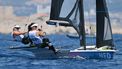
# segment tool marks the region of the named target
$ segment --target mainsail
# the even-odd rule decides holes
[[[83,4],[83,0],[52,0],[51,7],[50,20],[60,20],[69,22],[69,24],[71,24],[75,29],[78,33],[80,37],[81,46],[84,46],[84,50],[85,48],[85,34],[84,21],[84,17]]]
[[[111,47],[115,46],[113,44],[112,31],[110,21],[107,7],[106,2],[105,0],[96,0],[96,17],[97,27],[97,31],[96,44],[97,48],[104,46],[106,46],[106,45]]]
[[[84,15],[83,4],[83,0],[52,0],[51,8],[50,19],[51,20],[60,20],[69,22],[69,24],[71,24],[78,33],[80,38],[81,46],[84,46],[84,49],[86,49],[85,33],[84,22]],[[96,44],[97,48],[104,46],[107,46],[105,45],[112,47],[114,46],[113,42],[112,33],[110,21],[107,7],[106,2],[105,0],[96,0],[96,17],[97,29],[96,33],[97,31]]]

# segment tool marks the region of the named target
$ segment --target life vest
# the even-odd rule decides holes
[[[11,34],[14,40],[17,41],[22,42],[24,44],[29,44],[31,42],[28,36],[28,35],[23,34],[25,35],[17,35],[13,34],[13,31]]]
[[[41,44],[42,42],[42,38],[39,36],[37,36],[37,31],[35,29],[34,31],[30,31],[29,33],[29,37],[34,44]]]

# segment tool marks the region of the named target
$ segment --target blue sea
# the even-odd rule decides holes
[[[19,42],[15,42],[11,40],[12,38],[10,34],[0,34],[0,69],[121,69],[122,67],[122,35],[118,34],[114,34],[113,36],[114,38],[114,42],[118,51],[116,53],[114,56],[114,58],[110,60],[106,60],[92,59],[83,59],[79,58],[69,59],[61,58],[63,59],[33,59],[27,55],[29,55],[33,54],[27,51],[21,50],[12,50],[8,48],[11,46],[23,46],[25,45]],[[74,49],[79,47],[79,40],[77,39],[73,39],[69,38],[65,35],[61,34],[51,34],[53,35],[49,35],[46,37],[50,38],[51,41],[56,48],[67,49]],[[94,43],[95,43],[95,38],[87,38],[87,44]]]

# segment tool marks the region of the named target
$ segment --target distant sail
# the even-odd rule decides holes
[[[78,33],[80,37],[81,45],[84,46],[85,46],[85,34],[84,21],[84,17],[83,4],[83,0],[52,0],[51,7],[50,20],[60,20],[69,22],[69,24],[71,24]]]
[[[107,45],[108,46],[113,46],[112,30],[111,27],[109,16],[107,7],[106,2],[105,0],[96,0],[96,12],[97,18],[96,16],[97,20],[96,18],[97,22],[97,38],[96,36],[97,41],[96,39],[97,43],[96,41],[97,48]]]

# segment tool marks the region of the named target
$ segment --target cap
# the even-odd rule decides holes
[[[31,27],[38,26],[38,24],[34,24],[32,25],[31,26]]]
[[[20,28],[20,26],[19,25],[15,25],[14,28]]]

